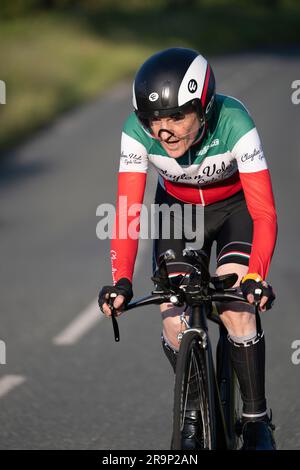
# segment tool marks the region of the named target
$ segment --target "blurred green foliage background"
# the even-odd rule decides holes
[[[300,0],[0,0],[0,79],[6,82],[6,105],[0,105],[0,150],[4,150],[34,130],[49,122],[60,113],[73,106],[104,92],[118,80],[132,77],[139,65],[152,53],[163,48],[173,46],[183,46],[195,48],[208,57],[212,55],[265,48],[294,47],[300,44]]]

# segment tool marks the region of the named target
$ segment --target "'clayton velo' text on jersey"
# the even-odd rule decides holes
[[[243,190],[249,212],[253,220],[253,241],[249,264],[249,272],[258,272],[264,279],[267,274],[274,249],[277,231],[276,214],[270,176],[260,139],[253,120],[241,102],[234,98],[217,94],[215,100],[215,109],[204,138],[194,142],[188,151],[179,158],[171,158],[166,152],[159,141],[153,137],[149,131],[142,126],[135,113],[130,115],[124,125],[122,137],[118,185],[118,192],[114,236],[111,242],[111,257],[113,278],[114,282],[123,277],[132,279],[139,240],[128,237],[124,238],[118,237],[120,221],[125,216],[127,227],[136,215],[123,214],[119,204],[120,196],[126,196],[128,209],[132,204],[142,204],[146,182],[146,178],[149,162],[159,173],[159,182],[169,194],[186,203],[208,205],[227,198]]]

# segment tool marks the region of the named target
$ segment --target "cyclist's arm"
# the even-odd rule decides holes
[[[138,248],[139,221],[141,206],[143,202],[146,180],[148,157],[145,147],[139,142],[123,132],[122,137],[120,167],[119,169],[116,214],[113,237],[111,243],[111,259],[113,280],[114,284],[121,278],[126,278],[132,281],[134,266]],[[134,231],[130,234],[130,227]]]
[[[255,127],[242,136],[236,144],[232,151],[237,161],[239,170],[240,177],[248,209],[254,223],[253,232],[253,239],[248,271],[250,273],[258,273],[264,280],[267,276],[270,264],[276,243],[277,231],[277,220],[270,174],[267,165],[263,152],[259,136]]]

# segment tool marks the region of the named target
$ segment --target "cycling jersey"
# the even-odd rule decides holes
[[[242,103],[234,98],[217,94],[215,100],[215,110],[203,139],[196,141],[185,154],[178,158],[169,157],[159,141],[151,135],[150,131],[143,127],[134,112],[129,116],[123,128],[119,171],[115,231],[116,236],[111,243],[111,255],[113,279],[114,283],[122,277],[132,279],[139,240],[128,237],[124,239],[118,236],[121,217],[126,219],[127,227],[137,214],[122,214],[118,202],[120,196],[127,196],[127,206],[134,204],[142,204],[144,194],[148,164],[152,164],[159,174],[159,182],[169,194],[183,202],[205,206],[225,199],[243,190],[247,206],[253,222],[253,237],[248,272],[257,272],[264,279],[267,275],[275,245],[277,232],[276,213],[270,176],[258,133],[252,118]]]

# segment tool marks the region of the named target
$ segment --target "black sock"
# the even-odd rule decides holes
[[[265,385],[265,341],[264,334],[261,330],[261,333],[256,334],[253,338],[247,341],[239,341],[239,338],[227,336],[230,343],[231,360],[239,382],[243,403],[243,414],[248,415],[252,415],[263,414],[266,410]]]
[[[162,333],[161,339],[164,352],[170,363],[173,369],[174,373],[176,372],[176,366],[178,351],[177,351],[170,346],[166,341]]]

